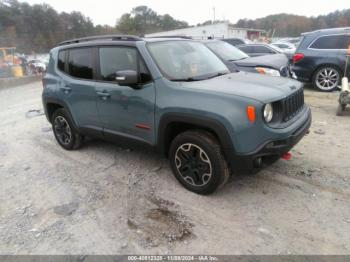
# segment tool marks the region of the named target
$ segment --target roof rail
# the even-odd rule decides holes
[[[303,33],[300,35],[305,35],[313,33],[316,33],[324,31],[342,31],[340,30],[349,31],[350,29],[350,27],[337,27],[335,28],[330,28],[320,29],[308,32]]]
[[[121,41],[134,41],[143,40],[140,37],[132,35],[102,35],[98,36],[95,36],[79,38],[69,40],[59,43],[58,46],[68,45],[69,44],[85,42],[92,41],[102,40]]]
[[[156,39],[163,38],[172,38],[187,39],[194,39],[190,36],[180,35],[171,35],[167,36],[149,36],[145,38],[158,38]]]

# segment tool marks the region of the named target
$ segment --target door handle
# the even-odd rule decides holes
[[[110,97],[111,95],[111,94],[105,91],[100,92],[100,91],[95,92],[97,93],[97,95],[103,99],[106,99]]]
[[[68,94],[72,89],[68,86],[64,85],[66,86],[60,87],[60,89],[66,94]]]

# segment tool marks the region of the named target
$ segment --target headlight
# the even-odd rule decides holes
[[[273,76],[280,76],[280,72],[277,70],[269,68],[259,67],[254,68],[261,74],[263,74]]]
[[[267,123],[271,122],[273,118],[273,107],[271,103],[267,104],[266,104],[264,108],[263,115],[266,122]]]

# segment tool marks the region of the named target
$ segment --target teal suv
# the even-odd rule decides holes
[[[120,143],[134,142],[152,147],[169,158],[171,168],[177,180],[188,190],[201,194],[210,194],[225,183],[232,172],[252,172],[279,159],[293,147],[307,132],[311,123],[311,113],[309,108],[304,102],[303,87],[300,82],[285,78],[265,76],[244,72],[231,73],[222,61],[203,44],[195,41],[182,39],[145,39],[132,36],[123,36],[113,35],[76,39],[64,42],[51,50],[49,64],[43,82],[44,87],[42,97],[46,115],[52,126],[55,137],[60,145],[67,150],[77,149],[82,144],[84,136],[95,137]]]

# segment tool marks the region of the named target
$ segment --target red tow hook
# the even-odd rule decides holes
[[[289,152],[285,153],[282,157],[282,159],[287,160],[287,161],[291,160],[292,156],[293,155]]]

